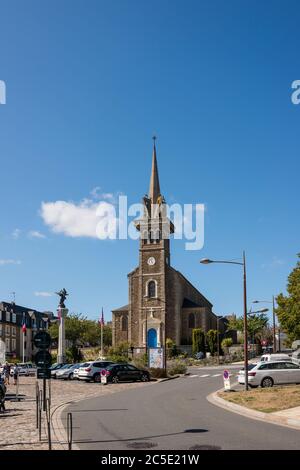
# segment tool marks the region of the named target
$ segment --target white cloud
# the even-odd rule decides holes
[[[28,234],[29,238],[37,238],[42,239],[46,238],[46,236],[40,232],[39,231],[31,230],[33,231],[29,231]]]
[[[0,259],[0,266],[7,265],[20,265],[21,263],[21,261],[20,260],[8,259]]]
[[[274,256],[271,262],[262,264],[261,267],[264,269],[274,269],[285,264],[285,262],[284,260],[279,258],[276,256]]]
[[[38,297],[49,297],[53,296],[53,294],[49,292],[43,291],[37,291],[33,293],[35,294],[34,295]]]
[[[18,239],[21,233],[21,230],[17,228],[12,232],[12,236],[14,239]]]
[[[113,193],[105,192],[101,192],[101,188],[98,186],[97,186],[90,191],[90,194],[94,200],[107,200],[112,202],[115,201],[115,196]]]
[[[117,221],[115,207],[107,202],[103,201],[97,202],[87,199],[77,203],[64,201],[46,202],[42,202],[40,214],[45,224],[55,233],[61,233],[67,236],[74,237],[84,237],[105,239],[106,238],[114,238]]]

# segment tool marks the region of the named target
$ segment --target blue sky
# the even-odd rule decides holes
[[[35,295],[42,292],[52,293],[65,286],[70,293],[68,304],[71,311],[82,312],[95,319],[103,307],[108,320],[112,309],[127,303],[128,288],[126,275],[137,265],[139,244],[133,240],[103,241],[87,237],[72,237],[53,232],[41,216],[41,203],[64,201],[78,207],[97,186],[98,193],[127,194],[130,202],[138,202],[148,189],[151,165],[152,135],[156,132],[159,171],[162,191],[168,202],[205,203],[205,245],[201,251],[185,251],[183,241],[172,242],[172,265],[186,275],[214,305],[215,312],[225,314],[242,311],[242,273],[237,266],[215,265],[199,266],[199,258],[238,259],[245,248],[248,262],[248,298],[270,298],[285,289],[287,275],[295,264],[299,247],[299,139],[300,107],[291,103],[291,83],[300,77],[299,38],[299,3],[295,1],[223,1],[175,0],[129,1],[29,0],[0,2],[0,79],[6,82],[8,103],[0,106],[0,216],[0,299],[10,300],[12,291],[16,292],[16,303],[43,310],[55,310],[58,298]]]

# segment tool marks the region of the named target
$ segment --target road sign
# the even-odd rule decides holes
[[[40,379],[50,379],[51,377],[51,370],[48,368],[38,368],[37,371],[37,378]]]
[[[102,374],[101,375],[101,383],[103,384],[107,384],[107,376]]]
[[[33,341],[36,348],[44,349],[48,349],[50,347],[51,343],[51,337],[49,333],[45,331],[41,331],[35,334]]]
[[[43,350],[39,350],[35,355],[35,363],[37,366],[38,367],[48,368],[51,366],[52,362],[52,357],[50,353],[46,350],[42,349]]]
[[[230,375],[228,370],[224,370],[223,374],[224,388],[226,390],[230,390],[231,388],[230,379]]]
[[[101,370],[101,375],[104,376],[108,375],[107,374],[106,370],[104,369]]]

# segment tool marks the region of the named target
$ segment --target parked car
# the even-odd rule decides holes
[[[17,366],[19,370],[19,376],[33,376],[36,374],[36,370],[37,370],[36,366],[31,363],[18,363]],[[12,376],[14,375],[15,365],[11,367],[10,374]]]
[[[51,378],[57,379],[56,378],[56,374],[58,371],[60,369],[67,364],[64,363],[60,364],[56,363],[52,365],[50,369]]]
[[[300,383],[300,366],[290,361],[268,361],[260,362],[248,371],[248,383],[250,387],[255,388],[259,386],[266,387],[271,387],[275,385],[294,383]],[[238,383],[243,384],[245,383],[245,370],[240,370],[238,377]]]
[[[149,372],[145,370],[137,368],[131,364],[114,364],[106,367],[107,382],[116,383],[123,381],[135,381],[140,380],[144,382],[150,381],[151,377]]]
[[[291,357],[293,362],[297,364],[300,364],[300,348],[298,349],[292,353],[292,357]]]
[[[107,368],[109,365],[114,364],[113,361],[91,361],[80,367],[77,375],[79,380],[92,381],[97,382],[101,382],[101,372],[102,370]]]
[[[86,363],[81,363],[77,365],[77,366],[73,371],[73,380],[78,380],[78,374],[81,367],[89,367],[87,366],[91,363],[89,362],[84,362]]]
[[[73,378],[73,373],[75,368],[78,368],[79,364],[68,364],[63,367],[57,370],[56,373],[56,379],[72,380]]]
[[[290,361],[292,360],[290,356],[287,354],[282,353],[279,353],[275,354],[263,354],[260,359],[260,362],[277,361]]]

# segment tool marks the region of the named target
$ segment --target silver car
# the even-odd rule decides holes
[[[79,364],[70,364],[63,367],[56,372],[56,379],[72,380],[73,378],[74,370],[78,368],[79,366]]]
[[[250,370],[248,370],[248,383],[250,387],[255,388],[259,386],[266,387],[272,387],[273,385],[277,385],[295,383],[300,383],[300,366],[296,364],[289,361],[272,361],[268,362],[260,362],[254,367]],[[238,381],[241,385],[245,383],[245,374],[244,370],[240,370],[238,377]]]

